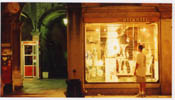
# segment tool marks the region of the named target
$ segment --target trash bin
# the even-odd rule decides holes
[[[67,86],[66,97],[84,97],[84,95],[82,89],[81,81],[78,79],[73,79],[71,80],[66,80]]]
[[[48,79],[48,76],[49,72],[45,72],[41,73],[43,74],[43,79]]]

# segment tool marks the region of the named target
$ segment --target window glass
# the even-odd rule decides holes
[[[32,56],[25,56],[25,65],[33,65],[33,60]]]
[[[156,23],[141,23],[137,22],[139,23],[89,23],[85,24],[85,77],[87,82],[136,82],[136,78],[134,75],[135,68],[136,64],[136,56],[138,52],[137,48],[139,44],[145,45],[144,46],[143,52],[146,56],[146,82],[157,82],[159,78],[158,57],[158,27]]]
[[[24,46],[25,48],[25,54],[32,54],[32,45],[26,45]]]

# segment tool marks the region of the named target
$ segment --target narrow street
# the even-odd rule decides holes
[[[65,79],[39,79],[41,80],[35,79],[24,79],[23,84],[23,88],[20,90],[18,90],[11,94],[4,96],[7,97],[65,97],[64,93],[66,90],[66,86],[67,88],[65,81]]]
[[[3,96],[5,97],[9,97],[7,98],[16,97],[53,97],[64,98],[66,97],[64,93],[65,91],[66,93],[66,90],[67,86],[65,80],[67,79],[39,79],[41,80],[36,79],[32,79],[28,78],[30,79],[24,79],[23,84],[23,88],[20,90],[15,91],[15,92],[8,95]],[[137,95],[95,95],[93,96],[85,96],[85,98],[139,98],[135,96]],[[167,95],[147,95],[147,96],[143,98],[171,98],[171,96]]]

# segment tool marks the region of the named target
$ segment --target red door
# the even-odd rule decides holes
[[[36,45],[24,45],[24,52],[25,50],[24,55],[24,76],[27,77],[35,77],[36,75],[36,55],[34,47]]]

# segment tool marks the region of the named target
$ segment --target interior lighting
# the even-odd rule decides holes
[[[142,32],[146,32],[146,30],[148,29],[144,28],[143,27]]]
[[[100,30],[101,29],[96,29],[96,32],[99,32]]]

